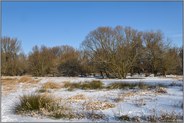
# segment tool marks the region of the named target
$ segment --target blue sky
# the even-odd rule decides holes
[[[2,36],[9,36],[13,38],[18,38],[22,43],[22,48],[25,53],[29,53],[34,45],[45,45],[50,47],[60,45],[70,45],[78,49],[80,45],[83,40],[84,40],[86,35],[91,31],[95,29],[100,26],[109,26],[114,27],[118,25],[127,26],[143,31],[157,30],[161,30],[165,36],[172,40],[172,44],[176,46],[182,46],[182,2],[2,2]]]

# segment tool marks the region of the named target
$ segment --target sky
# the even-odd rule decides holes
[[[27,54],[31,51],[33,46],[37,45],[39,46],[44,45],[50,47],[55,46],[66,45],[70,45],[78,49],[85,38],[89,32],[95,29],[100,26],[107,26],[114,27],[118,25],[125,26],[129,26],[135,29],[142,31],[154,31],[161,30],[166,38],[168,38],[172,41],[172,45],[180,47],[182,46],[182,2],[2,2],[2,36],[8,36],[12,38],[16,38],[21,42],[22,46],[22,50]]]

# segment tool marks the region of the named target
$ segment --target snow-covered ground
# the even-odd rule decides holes
[[[157,93],[153,90],[145,89],[147,90],[135,89],[120,89],[104,90],[106,89],[98,90],[86,90],[76,89],[72,91],[69,91],[65,88],[58,89],[54,89],[50,90],[50,93],[55,96],[66,100],[71,98],[77,95],[82,95],[86,98],[84,99],[75,100],[70,104],[74,110],[79,110],[88,111],[87,109],[83,109],[82,106],[87,103],[96,102],[108,103],[114,105],[112,108],[110,108],[95,110],[96,113],[101,113],[105,115],[107,119],[101,119],[101,121],[117,121],[116,117],[119,116],[126,115],[132,117],[139,116],[137,117],[153,115],[158,116],[165,114],[171,114],[174,112],[176,115],[181,116],[183,115],[183,111],[182,107],[183,101],[183,80],[181,79],[158,77],[144,77],[140,79],[129,78],[131,79],[98,79],[106,85],[115,82],[133,83],[140,82],[151,85],[157,85],[161,84],[166,86],[167,93]],[[40,81],[36,84],[30,84],[26,89],[23,83],[18,83],[15,91],[2,96],[1,99],[2,100],[1,105],[1,117],[3,122],[45,122],[43,121],[52,122],[63,122],[80,121],[78,122],[87,121],[93,121],[88,119],[73,119],[69,120],[63,119],[53,119],[46,117],[34,117],[24,116],[13,114],[12,109],[16,101],[18,101],[20,95],[33,93],[40,88],[43,84],[47,82],[51,82],[62,83],[67,81],[72,82],[88,82],[96,79],[95,78],[71,77],[37,77]],[[168,86],[172,84],[174,86]]]

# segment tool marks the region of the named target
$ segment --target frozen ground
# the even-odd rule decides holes
[[[166,78],[156,77],[148,77],[146,78],[136,79],[130,78],[132,79],[99,79],[106,85],[115,82],[125,82],[132,83],[141,82],[146,84],[155,85],[155,86],[161,84],[165,85],[167,93],[157,93],[153,90],[145,89],[147,90],[135,89],[123,89],[103,90],[105,89],[99,90],[83,90],[77,89],[69,92],[66,88],[57,89],[53,89],[49,92],[55,96],[56,96],[66,100],[71,99],[77,95],[83,95],[86,99],[75,99],[69,101],[71,101],[70,105],[73,109],[81,111],[92,111],[82,107],[87,103],[96,102],[106,103],[110,103],[115,107],[96,110],[93,112],[104,114],[106,118],[97,121],[118,121],[116,117],[119,116],[126,115],[130,117],[134,117],[138,116],[139,117],[152,115],[160,117],[163,114],[172,114],[173,113],[179,116],[183,116],[182,104],[183,106],[183,79],[177,79],[170,77]],[[95,80],[95,78],[90,78],[68,77],[38,77],[39,82],[36,84],[30,84],[25,88],[24,83],[16,83],[16,90],[7,94],[3,94],[1,100],[2,100],[1,105],[1,116],[3,122],[42,122],[47,121],[47,122],[51,121],[56,122],[63,122],[80,121],[78,122],[87,121],[94,121],[89,119],[74,119],[70,120],[62,119],[52,119],[45,117],[32,117],[24,116],[13,114],[12,109],[16,101],[18,101],[20,95],[33,93],[41,87],[45,83],[50,81],[53,82],[62,83],[67,81],[74,82],[82,82]]]

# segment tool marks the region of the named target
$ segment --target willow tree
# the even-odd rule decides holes
[[[85,39],[82,44],[83,48],[88,51],[89,55],[98,68],[99,72],[104,73],[108,76],[106,77],[126,78],[127,73],[130,72],[131,69],[134,64],[139,53],[138,50],[140,44],[141,46],[141,38],[142,34],[136,30],[133,29],[129,27],[124,28],[120,26],[118,26],[114,28],[108,27],[100,27],[89,33]]]

